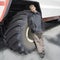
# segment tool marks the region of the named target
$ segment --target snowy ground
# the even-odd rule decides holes
[[[0,60],[59,60],[60,58],[60,25],[58,26],[57,26],[45,32],[43,35],[44,39],[43,37],[44,41],[46,54],[44,58],[45,59],[41,59],[37,53],[36,51],[35,51],[30,54],[23,56],[19,54],[15,53],[8,49],[4,50],[0,52]]]

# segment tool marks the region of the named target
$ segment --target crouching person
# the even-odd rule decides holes
[[[34,41],[35,44],[38,52],[41,58],[43,58],[45,54],[44,47],[44,42],[42,38],[43,29],[42,28],[42,21],[41,14],[37,11],[35,6],[32,4],[29,6],[31,12],[33,13],[29,16],[28,20],[28,24],[31,30],[31,32],[34,34],[32,34]]]

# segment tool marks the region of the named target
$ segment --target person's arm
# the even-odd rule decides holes
[[[29,16],[28,19],[28,25],[31,30],[32,33],[34,33],[35,24],[33,22],[31,18],[31,16]]]

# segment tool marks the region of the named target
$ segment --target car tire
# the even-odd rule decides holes
[[[11,22],[9,24],[6,31],[5,32],[4,36],[5,42],[7,47],[11,49],[20,53],[22,53],[26,54],[31,52],[35,50],[35,43],[34,45],[32,34],[28,26],[28,22],[27,15],[20,15],[16,17],[16,14],[15,16]]]

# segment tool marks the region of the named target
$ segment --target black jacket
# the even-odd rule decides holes
[[[42,21],[41,14],[38,12],[34,13],[32,11],[28,18],[28,24],[31,29],[33,33],[42,33],[43,31],[42,25]]]

